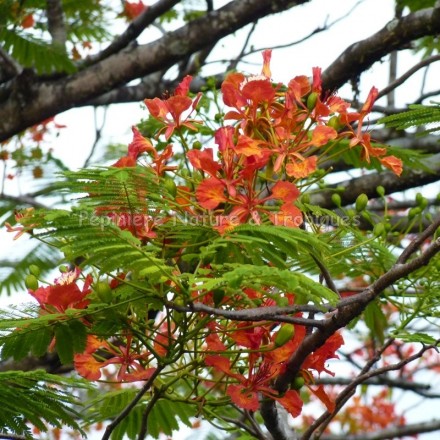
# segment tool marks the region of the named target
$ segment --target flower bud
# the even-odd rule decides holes
[[[175,181],[171,177],[167,176],[166,176],[163,182],[164,186],[167,191],[173,198],[175,197],[177,193],[177,189]]]
[[[25,286],[30,290],[34,291],[38,289],[39,285],[37,278],[32,274],[30,274],[26,276],[25,281]]]
[[[36,265],[30,265],[29,268],[29,272],[36,277],[39,277],[41,272],[39,267]]]
[[[341,207],[341,198],[339,194],[335,193],[331,196],[332,203],[333,202],[337,207]]]
[[[382,186],[378,186],[376,189],[377,194],[381,197],[384,197],[385,193],[385,188]]]
[[[276,347],[280,347],[284,345],[288,342],[294,337],[295,331],[294,325],[289,323],[285,323],[284,325],[283,323],[280,329],[277,333],[275,338],[274,343]]]
[[[109,303],[111,302],[113,298],[112,294],[112,290],[108,283],[106,282],[99,282],[95,285],[94,289],[99,299],[105,303]]]
[[[383,223],[379,223],[375,225],[373,229],[373,235],[377,237],[381,235],[385,232],[385,227]]]
[[[315,107],[319,96],[317,92],[314,92],[310,93],[307,99],[307,103],[306,104],[309,111],[312,111]]]
[[[355,202],[355,207],[356,211],[360,213],[360,212],[364,211],[368,203],[368,197],[367,195],[363,193],[358,196]]]
[[[305,379],[301,376],[297,376],[292,380],[291,385],[291,389],[295,390],[299,390],[300,389],[304,386],[305,382]]]

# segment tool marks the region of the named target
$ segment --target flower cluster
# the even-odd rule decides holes
[[[322,91],[321,69],[313,68],[313,77],[296,76],[286,85],[272,83],[270,68],[271,51],[264,51],[262,73],[253,77],[231,72],[221,86],[224,104],[230,109],[223,115],[228,124],[222,124],[212,131],[214,144],[202,149],[194,141],[192,149],[187,139],[202,130],[204,123],[192,116],[197,110],[203,95],[190,96],[191,77],[185,77],[172,96],[144,100],[156,126],[156,139],[144,137],[139,128],[133,127],[133,141],[129,144],[127,154],[115,162],[107,174],[112,189],[121,188],[121,201],[116,193],[93,206],[97,216],[107,216],[130,238],[135,255],[140,248],[147,261],[154,261],[152,267],[120,267],[121,273],[106,273],[114,281],[94,283],[90,274],[84,278],[82,288],[78,287],[79,269],[65,273],[50,286],[31,289],[30,293],[38,302],[43,313],[61,314],[73,310],[87,311],[92,302],[110,304],[122,291],[125,316],[117,334],[107,337],[94,334],[93,317],[83,321],[89,334],[84,352],[75,354],[74,363],[77,373],[91,380],[100,380],[104,366],[117,368],[116,381],[150,380],[160,363],[169,366],[178,358],[184,366],[175,367],[178,375],[187,370],[186,360],[194,355],[195,359],[189,362],[192,378],[202,370],[196,382],[224,392],[237,407],[252,411],[257,410],[263,397],[277,400],[294,418],[302,412],[302,400],[298,391],[303,385],[323,402],[329,411],[333,411],[334,403],[323,387],[314,385],[315,374],[333,374],[327,367],[328,360],[337,358],[336,352],[344,342],[339,332],[330,336],[324,345],[307,356],[289,390],[280,395],[274,388],[275,379],[285,372],[289,361],[306,338],[306,328],[302,325],[271,322],[228,320],[200,313],[197,319],[186,319],[183,312],[192,313],[191,304],[210,308],[225,307],[234,310],[246,309],[251,304],[260,308],[281,305],[281,299],[291,306],[296,304],[294,288],[289,285],[281,292],[268,282],[255,282],[255,289],[240,280],[228,289],[205,289],[196,271],[207,279],[221,275],[225,268],[219,269],[195,252],[179,260],[187,248],[195,245],[169,235],[171,219],[186,216],[196,218],[208,216],[214,220],[204,243],[213,237],[226,240],[238,225],[250,222],[257,225],[281,225],[295,229],[303,223],[303,215],[297,202],[303,184],[310,183],[321,162],[328,159],[333,153],[358,148],[362,160],[369,162],[373,158],[399,175],[402,170],[401,160],[386,154],[386,149],[372,145],[370,134],[361,130],[377,96],[377,90],[373,88],[360,111],[351,111],[349,104],[338,96]],[[8,229],[20,234],[34,227],[34,217],[29,213],[22,220],[23,227]],[[128,195],[127,186],[116,186],[118,173],[124,179],[130,175],[137,187]],[[151,295],[148,300],[143,295],[132,301],[127,292],[131,288]],[[156,184],[159,193],[152,195],[145,181]],[[87,182],[90,200],[94,198],[94,182]],[[237,245],[238,256],[234,264],[242,264],[241,248]],[[143,175],[135,173],[139,168],[148,170],[148,179]],[[178,142],[181,148],[176,154],[172,142]],[[230,262],[226,253],[219,265]],[[197,257],[196,268],[191,266],[193,255]],[[150,316],[149,301],[156,313]],[[269,268],[276,265],[266,261]]]
[[[321,70],[314,67],[312,80],[305,76],[295,76],[287,85],[275,84],[271,81],[270,64],[271,52],[265,50],[262,74],[254,76],[246,76],[241,73],[232,73],[227,76],[221,87],[224,104],[232,109],[226,112],[223,119],[231,121],[233,125],[223,125],[217,129],[214,136],[216,147],[207,147],[203,149],[183,147],[188,165],[192,166],[191,175],[185,185],[177,186],[174,201],[176,210],[196,217],[207,213],[214,218],[213,226],[222,234],[240,224],[252,221],[255,225],[267,222],[296,228],[302,224],[302,214],[294,204],[300,194],[296,182],[309,178],[318,168],[320,161],[329,157],[336,145],[344,141],[348,150],[360,146],[361,159],[368,163],[374,157],[399,176],[402,171],[401,159],[386,154],[386,148],[372,145],[370,134],[362,131],[364,121],[371,110],[378,93],[376,88],[372,88],[365,103],[359,112],[351,111],[350,104],[334,94],[328,94],[322,90]],[[144,100],[152,117],[161,124],[157,137],[163,134],[168,142],[176,133],[179,141],[184,141],[182,133],[186,131],[197,132],[202,122],[190,118],[190,114],[196,109],[201,97],[199,93],[193,100],[188,96],[191,78],[187,75],[178,87],[174,95],[164,99],[157,98]],[[167,171],[176,171],[166,163],[173,160],[173,149],[170,143],[161,154],[157,153],[150,140],[143,137],[137,129],[133,128],[134,138],[129,147],[128,155],[115,163],[115,167],[134,166],[140,154],[147,152],[152,158],[151,166],[158,176],[164,176]]]

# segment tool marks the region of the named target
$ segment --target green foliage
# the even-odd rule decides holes
[[[155,439],[159,438],[160,434],[171,436],[180,429],[182,423],[187,426],[193,425],[191,419],[195,414],[196,406],[175,400],[172,400],[172,394],[171,397],[158,398],[153,407],[148,409],[148,434]],[[137,393],[137,389],[120,389],[122,390],[112,391],[99,395],[90,401],[87,410],[87,417],[91,424],[104,421],[115,417],[121,413],[133,399]],[[125,419],[121,422],[112,435],[112,440],[121,440],[125,438],[133,439],[137,439],[143,419],[144,419],[150,398],[150,394],[141,400]]]
[[[54,262],[58,261],[61,257],[59,253],[55,248],[48,246],[41,242],[38,246],[32,247],[21,255],[20,259],[8,260],[4,260],[0,261],[0,294],[12,295],[13,292],[24,290],[24,280],[29,271],[29,265],[35,265],[39,267],[43,276],[48,274],[54,268]]]
[[[414,104],[409,106],[410,110],[385,117],[380,120],[380,122],[385,124],[386,126],[400,130],[404,130],[411,127],[423,127],[431,124],[435,124],[434,127],[425,129],[418,134],[425,135],[431,132],[440,131],[440,107],[438,104],[432,105],[418,105]]]
[[[83,381],[52,375],[40,370],[28,372],[16,371],[0,372],[0,403],[2,410],[0,414],[0,429],[3,434],[12,433],[31,437],[30,423],[43,432],[48,431],[48,425],[60,428],[67,426],[84,435],[77,421],[79,414],[75,408],[80,404],[80,400],[72,393],[71,389],[89,388],[90,386]]]
[[[412,12],[423,9],[433,7],[435,3],[435,0],[397,0],[397,4],[402,7],[408,7],[410,10]]]
[[[0,342],[2,359],[12,358],[18,362],[30,354],[38,357],[44,355],[48,350],[49,346],[55,338],[57,353],[64,364],[72,363],[74,354],[84,351],[87,333],[84,324],[76,318],[82,313],[73,311],[70,318],[63,314],[39,314],[35,307],[31,306],[19,312],[14,308],[0,312]]]
[[[0,28],[0,41],[3,41],[4,49],[8,51],[23,67],[32,68],[39,74],[48,74],[56,72],[61,72],[72,73],[76,71],[76,67],[69,58],[62,48],[51,44],[28,33],[16,31],[12,31],[6,28]]]

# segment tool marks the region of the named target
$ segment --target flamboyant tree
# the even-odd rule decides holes
[[[102,438],[176,437],[184,425],[196,431],[202,422],[213,425],[206,438],[311,439],[372,439],[399,438],[440,430],[440,420],[430,413],[423,422],[414,423],[397,404],[403,394],[435,400],[439,395],[434,386],[439,360],[437,352],[440,266],[438,191],[422,187],[438,180],[436,125],[440,118],[437,104],[420,104],[439,91],[422,91],[419,101],[408,108],[395,108],[395,92],[413,73],[438,61],[436,32],[440,25],[440,7],[433,1],[397,1],[395,19],[376,34],[349,47],[328,69],[293,73],[287,82],[278,82],[270,64],[277,51],[263,50],[261,66],[254,74],[242,73],[239,62],[252,52],[250,39],[260,18],[310,2],[234,0],[220,7],[211,1],[159,1],[148,7],[142,2],[5,1],[1,4],[0,109],[1,156],[5,179],[40,179],[55,164],[62,172],[36,192],[0,195],[5,227],[20,243],[27,236],[38,245],[3,278],[4,291],[27,290],[31,303],[1,311],[0,438],[37,438],[102,434]],[[54,115],[73,106],[100,105],[127,101],[144,101],[145,119],[132,128],[132,141],[105,163],[70,171],[44,143],[59,126]],[[209,77],[204,73],[217,41],[253,22],[240,54],[228,63],[228,73]],[[390,55],[390,85],[381,91],[370,85],[361,103],[357,95],[358,76],[385,55]],[[412,45],[424,51],[412,68],[400,77],[396,77],[396,51]],[[353,81],[354,98],[349,102],[336,92],[346,81]],[[154,25],[163,35],[150,43],[136,43]],[[127,23],[125,31],[112,35],[116,19]],[[414,194],[399,198],[390,194],[421,187]],[[334,184],[337,171],[347,173]],[[387,95],[387,107],[376,104]],[[100,52],[94,47],[109,42]]]

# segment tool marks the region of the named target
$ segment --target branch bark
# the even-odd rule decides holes
[[[330,185],[324,190],[311,195],[311,203],[319,206],[323,208],[335,208],[330,196],[338,189],[338,193],[341,197],[341,204],[344,206],[354,203],[359,194],[364,193],[370,198],[377,197],[376,187],[380,186],[384,186],[386,194],[396,193],[410,188],[414,188],[438,181],[440,178],[440,154],[436,154],[429,158],[429,166],[432,172],[428,172],[417,170],[409,170],[405,172],[400,177],[391,172],[372,173],[355,178],[346,180],[339,183]]]
[[[440,250],[440,239],[437,239],[418,256],[403,264],[396,264],[388,271],[361,293],[353,297],[341,301],[336,312],[331,314],[325,321],[323,326],[305,337],[302,343],[286,364],[286,369],[277,379],[273,388],[280,393],[286,392],[290,383],[299,371],[307,356],[323,345],[331,335],[345,326],[356,317],[360,315],[368,304],[380,295],[385,289],[404,277],[427,264]],[[261,403],[261,412],[266,426],[275,440],[286,440],[291,437],[287,437],[278,421],[278,416],[275,401],[267,399]],[[428,232],[432,232],[432,228],[440,226],[440,216]],[[422,237],[427,238],[427,232],[416,239],[419,244]]]
[[[432,421],[410,424],[403,426],[399,426],[370,433],[363,433],[360,435],[326,435],[320,436],[321,440],[382,440],[398,438],[405,436],[415,435],[440,430],[440,420],[432,420]]]
[[[437,34],[440,29],[440,6],[417,11],[399,19],[395,19],[391,21],[382,29],[370,37],[349,46],[323,73],[323,89],[334,90],[339,88],[347,82],[358,77],[376,62],[386,55],[396,50],[400,50],[404,48],[412,41],[429,34]]]
[[[61,78],[52,78],[46,79],[36,76],[32,83],[23,85],[20,76],[13,79],[9,85],[10,94],[9,99],[0,105],[0,141],[5,140],[22,130],[38,122],[70,108],[82,105],[91,100],[132,80],[170,67],[194,53],[210,46],[222,38],[265,16],[279,12],[309,1],[310,0],[235,0],[218,10],[210,12],[205,16],[195,20],[151,43],[120,51],[109,57],[72,75]]]
[[[60,0],[47,0],[47,6],[46,11],[48,22],[48,28],[52,38],[52,43],[55,45],[65,49],[66,39],[67,41],[67,35],[65,26],[64,15],[61,2]]]

